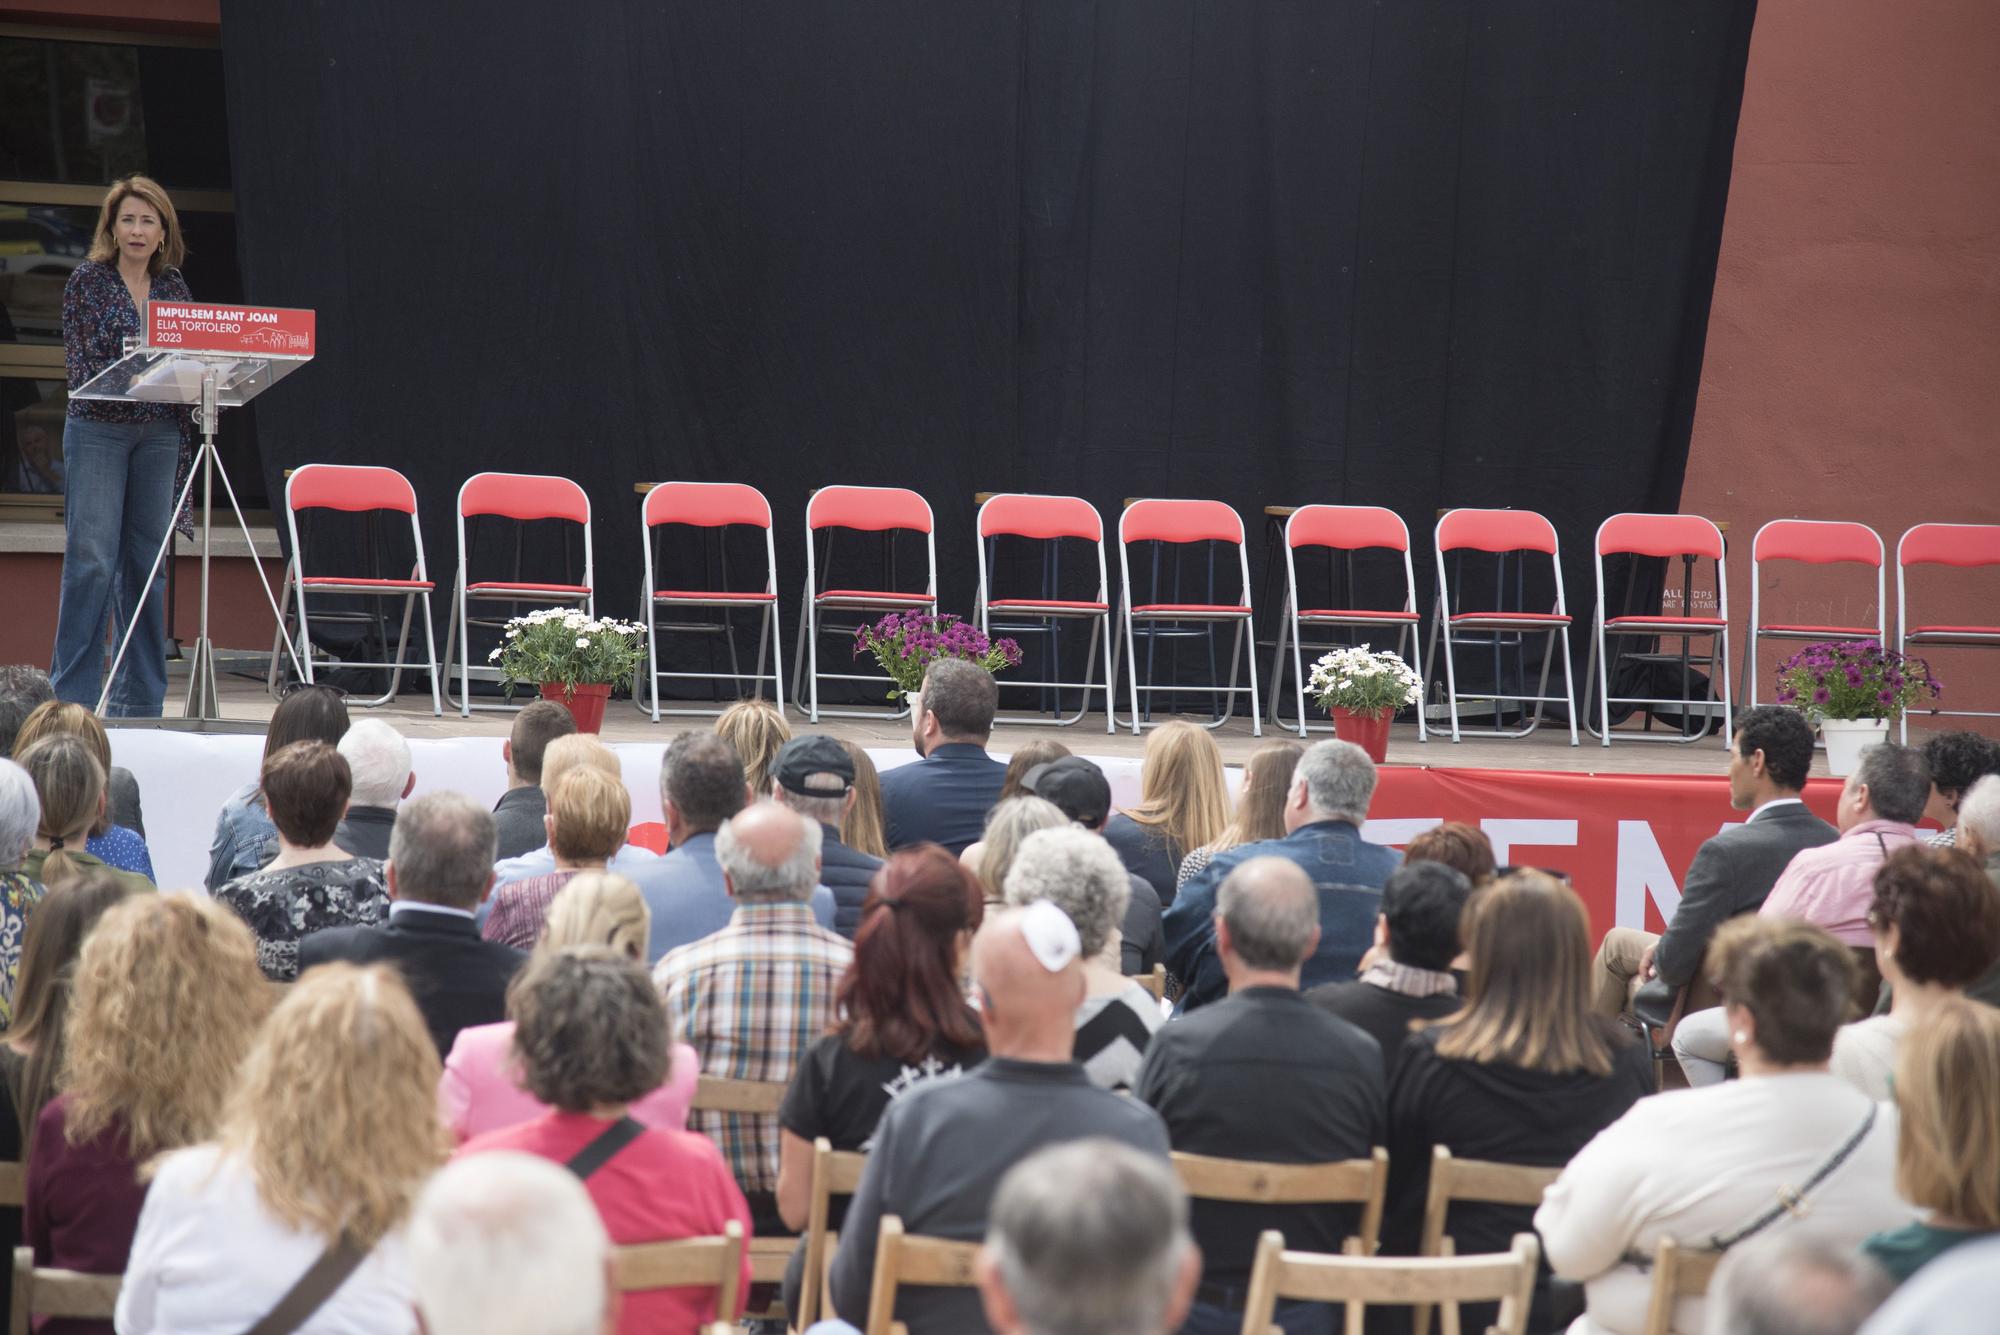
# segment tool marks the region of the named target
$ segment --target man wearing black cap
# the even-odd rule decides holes
[[[819,825],[823,832],[820,879],[836,899],[834,928],[850,941],[855,935],[870,882],[883,864],[882,860],[844,845],[839,838],[840,825],[855,802],[855,769],[849,753],[839,742],[824,734],[805,734],[782,745],[771,766],[773,799]]]
[[[1023,790],[1054,804],[1074,823],[1101,836],[1112,807],[1111,788],[1100,767],[1082,757],[1068,756],[1034,767],[1022,779]],[[1127,976],[1149,973],[1165,954],[1161,903],[1150,882],[1128,871],[1131,891],[1121,928],[1121,969]]]

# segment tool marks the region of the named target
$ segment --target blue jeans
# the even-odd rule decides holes
[[[166,691],[164,577],[143,588],[171,520],[180,435],[178,422],[172,418],[138,423],[110,423],[67,417],[64,435],[66,537],[59,618],[51,674],[58,698],[95,708],[101,691],[108,619],[120,639],[137,611],[138,625],[112,690],[106,713],[112,717],[160,717]]]

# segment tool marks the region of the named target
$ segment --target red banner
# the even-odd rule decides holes
[[[147,345],[179,351],[258,354],[313,357],[316,334],[316,314],[312,310],[151,301],[147,305]]]
[[[1528,865],[1568,874],[1591,913],[1594,941],[1613,924],[1659,931],[1679,901],[1681,882],[1699,844],[1748,814],[1731,809],[1726,777],[1601,774],[1473,769],[1383,767],[1365,835],[1374,842],[1401,845],[1422,831],[1446,820],[1477,825],[1491,838],[1500,864]],[[1831,823],[1841,787],[1839,780],[1812,780],[1804,796],[1809,806]]]

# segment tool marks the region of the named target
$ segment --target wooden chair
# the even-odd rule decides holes
[[[1539,1243],[1532,1234],[1517,1234],[1509,1253],[1443,1258],[1380,1258],[1285,1251],[1282,1234],[1267,1230],[1260,1237],[1252,1270],[1242,1329],[1244,1335],[1263,1335],[1276,1329],[1272,1318],[1279,1299],[1345,1304],[1346,1335],[1363,1335],[1366,1305],[1412,1306],[1422,1302],[1443,1302],[1446,1335],[1457,1335],[1456,1303],[1497,1300],[1500,1316],[1490,1329],[1500,1335],[1524,1335],[1539,1262]]]
[[[860,1151],[833,1151],[829,1139],[821,1137],[814,1140],[807,1231],[799,1310],[794,1316],[794,1325],[801,1329],[814,1322],[833,1317],[826,1283],[838,1234],[828,1227],[832,1197],[850,1197],[857,1191],[868,1156]]]
[[[740,1303],[740,1279],[745,1245],[743,1225],[730,1219],[721,1235],[621,1246],[613,1249],[612,1266],[614,1285],[620,1293],[671,1287],[714,1287],[717,1291],[717,1315],[725,1322],[735,1321]]]
[[[1420,1247],[1421,1255],[1433,1257],[1453,1255],[1454,1247],[1444,1235],[1450,1203],[1456,1200],[1530,1207],[1539,1206],[1546,1188],[1558,1178],[1562,1169],[1454,1158],[1445,1146],[1434,1147]],[[1414,1317],[1415,1335],[1428,1335],[1432,1306],[1426,1302],[1417,1306]],[[1455,1325],[1457,1316],[1455,1309],[1448,1321]]]
[[[1363,1255],[1373,1255],[1378,1244],[1388,1172],[1387,1152],[1378,1145],[1369,1158],[1306,1164],[1273,1163],[1173,1153],[1173,1164],[1187,1193],[1194,1198],[1234,1203],[1272,1205],[1357,1204],[1363,1207],[1358,1237]]]
[[[122,1281],[122,1274],[101,1275],[58,1269],[36,1268],[32,1248],[19,1247],[15,1249],[10,1330],[13,1335],[29,1335],[32,1317],[41,1316],[111,1320],[114,1316]]]
[[[892,1215],[882,1217],[864,1335],[900,1335],[904,1328],[892,1319],[898,1286],[945,1287],[973,1287],[976,1282],[975,1262],[980,1244],[906,1234],[899,1217]]]
[[[1655,1251],[1652,1290],[1642,1335],[1671,1335],[1675,1308],[1679,1298],[1705,1296],[1723,1252],[1686,1250],[1672,1238],[1662,1236]]]
[[[777,1115],[788,1087],[785,1082],[766,1082],[719,1077],[703,1074],[698,1077],[696,1090],[690,1105],[690,1111],[754,1115]]]
[[[1164,1000],[1167,984],[1167,972],[1164,964],[1156,964],[1150,973],[1127,976],[1129,980],[1147,992],[1157,1002]]]

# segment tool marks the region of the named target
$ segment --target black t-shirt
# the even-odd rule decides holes
[[[1424,997],[1409,996],[1360,980],[1324,984],[1305,993],[1308,1002],[1328,1013],[1356,1025],[1376,1039],[1382,1050],[1385,1072],[1393,1070],[1399,1053],[1412,1030],[1412,1022],[1439,1019],[1460,1010],[1463,998],[1453,992]]]

